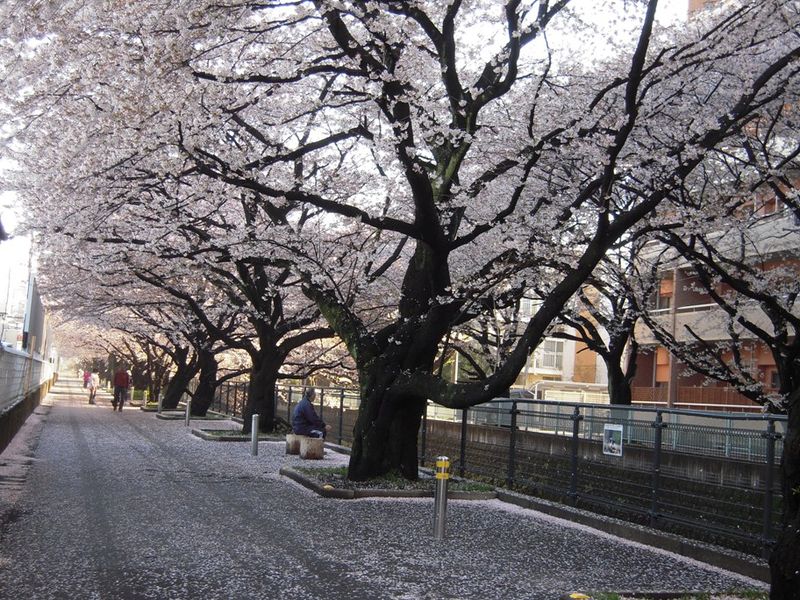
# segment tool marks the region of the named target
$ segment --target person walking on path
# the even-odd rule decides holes
[[[115,373],[113,378],[114,394],[112,401],[113,410],[123,411],[122,410],[130,383],[130,378],[127,372],[123,369],[118,369]]]
[[[84,370],[83,373],[83,387],[88,389],[88,385],[91,378],[91,372],[88,370]]]
[[[293,412],[292,419],[292,425],[293,433],[306,436],[320,438],[324,438],[327,432],[331,430],[331,426],[325,424],[315,411],[312,403],[315,397],[315,389],[309,388],[304,391],[302,399],[296,406]]]
[[[89,398],[89,404],[92,405],[96,404],[95,400],[98,387],[99,387],[99,375],[96,373],[92,373],[88,382]]]

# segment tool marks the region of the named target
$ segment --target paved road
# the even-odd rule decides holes
[[[34,454],[24,482],[0,488],[0,509],[4,506],[6,521],[0,530],[0,598],[129,599],[269,599],[467,599],[508,598],[553,599],[575,590],[723,590],[764,585],[664,552],[656,551],[536,513],[497,502],[451,501],[448,510],[448,538],[442,542],[431,538],[432,500],[337,500],[321,498],[277,474],[281,466],[300,463],[298,458],[284,456],[282,443],[261,442],[258,457],[250,456],[248,443],[206,442],[190,434],[182,421],[165,421],[132,407],[113,413],[105,395],[98,406],[89,406],[77,380],[65,379],[55,388],[32,421],[44,423],[38,436],[28,425],[18,438],[38,439],[38,444],[15,443],[0,459],[0,464],[25,464],[13,455],[28,446]],[[323,462],[328,466],[343,462],[343,457],[329,452]]]

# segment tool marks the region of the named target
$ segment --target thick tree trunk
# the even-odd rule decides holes
[[[271,361],[254,361],[250,376],[247,397],[243,413],[243,433],[248,434],[252,432],[252,415],[259,414],[259,431],[264,432],[272,432],[275,428],[275,389],[279,367]]]
[[[783,509],[782,529],[778,536],[777,543],[770,557],[771,585],[770,600],[800,600],[800,389],[793,392],[790,398],[788,412],[788,425],[783,450],[782,469]]]
[[[198,358],[199,370],[198,385],[193,396],[191,406],[191,415],[200,417],[205,416],[214,399],[217,386],[217,378],[218,364],[213,353],[205,350],[199,353]]]
[[[399,395],[391,391],[391,375],[388,369],[379,369],[376,385],[362,384],[359,414],[354,430],[354,438],[347,478],[356,481],[377,477],[392,471],[397,471],[405,478],[415,480],[418,476],[417,438],[423,412],[426,405],[426,398],[419,396]],[[367,383],[370,378],[362,378]]]
[[[162,408],[169,410],[177,408],[181,398],[193,378],[199,370],[199,366],[196,361],[186,362],[189,350],[181,350],[175,362],[176,371],[172,378],[167,385],[162,400]]]

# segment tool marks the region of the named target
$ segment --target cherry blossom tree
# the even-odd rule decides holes
[[[658,271],[679,268],[692,272],[691,285],[717,305],[718,310],[702,313],[700,318],[674,331],[658,318],[644,312],[645,321],[658,340],[686,365],[711,379],[723,381],[770,412],[786,413],[789,419],[782,453],[783,527],[770,560],[773,597],[796,598],[800,592],[800,564],[798,557],[800,520],[800,308],[797,304],[800,277],[798,220],[800,216],[800,146],[795,135],[799,124],[794,110],[784,104],[760,110],[737,144],[721,149],[715,161],[710,161],[681,192],[685,200],[680,223],[665,228],[656,235],[661,251],[640,257]],[[758,346],[770,354],[777,371],[777,386],[756,369],[748,356]]]
[[[362,400],[355,432],[348,477],[361,480],[396,468],[407,477],[417,477],[416,438],[426,398],[455,409],[476,405],[507,389],[528,357],[609,251],[640,229],[657,228],[685,210],[687,181],[721,148],[738,146],[758,115],[796,102],[798,6],[789,0],[734,4],[708,21],[699,20],[681,31],[660,31],[655,24],[656,0],[627,4],[614,26],[633,35],[609,46],[605,20],[567,0],[468,2],[317,1],[213,3],[151,0],[100,11],[86,1],[8,13],[10,30],[42,69],[16,70],[23,119],[15,132],[28,169],[30,203],[52,208],[61,198],[123,198],[128,211],[106,210],[103,224],[108,239],[153,207],[133,203],[128,186],[142,175],[180,187],[188,172],[214,193],[169,193],[180,213],[190,203],[219,207],[224,199],[249,194],[266,235],[247,245],[240,234],[218,244],[234,248],[243,265],[287,268],[348,348],[357,368]],[[438,377],[434,362],[450,332],[516,301],[514,290],[540,288],[542,303],[503,360],[481,381],[453,383]],[[50,74],[50,93],[40,93],[42,72]],[[195,251],[186,237],[182,251]]]
[[[643,243],[639,240],[631,240],[620,249],[609,252],[589,279],[586,286],[577,291],[574,303],[560,315],[559,320],[568,327],[552,335],[557,338],[582,342],[588,350],[598,354],[604,362],[608,378],[608,391],[611,404],[630,405],[632,401],[631,384],[636,373],[638,342],[634,334],[641,312],[640,295],[649,299],[658,282],[657,273],[653,271],[644,272],[636,259]]]
[[[472,10],[457,2],[438,8],[376,3],[298,5],[296,9],[253,10],[248,32],[208,46],[191,66],[209,94],[230,95],[219,121],[239,142],[235,147],[208,142],[204,126],[182,129],[181,150],[203,175],[277,203],[314,208],[325,215],[284,244],[305,280],[305,290],[348,346],[358,365],[362,400],[349,474],[355,480],[397,467],[411,478],[416,474],[416,433],[426,397],[452,408],[478,404],[507,388],[562,308],[589,277],[606,251],[669,202],[672,191],[704,160],[706,153],[739,133],[754,113],[767,103],[785,103],[784,84],[798,55],[788,22],[797,17],[787,3],[735,10],[694,38],[659,45],[653,33],[654,1],[636,16],[641,25],[636,43],[613,63],[591,72],[566,63],[567,46],[544,32],[567,26],[566,2],[541,2],[530,8],[514,1],[502,7]],[[481,383],[453,385],[432,376],[435,356],[449,329],[502,305],[503,292],[530,278],[544,288],[543,302],[506,361]],[[401,274],[393,312],[372,329],[361,319],[361,306],[342,291],[342,274],[362,259],[334,225],[355,223],[394,243],[398,252],[384,254]],[[470,44],[467,34],[472,19],[484,20],[496,45]],[[310,241],[299,236],[312,232],[321,250],[307,251]],[[549,267],[556,258],[573,268],[562,272]],[[290,42],[303,38],[302,49]]]

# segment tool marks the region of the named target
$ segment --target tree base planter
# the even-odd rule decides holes
[[[249,442],[253,439],[250,434],[243,434],[237,430],[216,430],[192,429],[191,433],[196,436],[208,441],[233,442]],[[280,442],[282,438],[269,434],[259,434],[258,439],[260,441]]]
[[[156,414],[156,418],[164,420],[181,420],[185,419],[185,410],[166,410]],[[190,416],[191,420],[228,420],[228,416],[209,412],[206,416],[196,416],[192,415]]]
[[[295,434],[290,433],[286,435],[286,455],[299,455],[300,451],[300,443],[302,436]]]
[[[320,460],[324,458],[324,438],[315,438],[304,436],[300,436],[299,451],[299,455],[301,459],[316,460]]]
[[[343,499],[372,498],[434,498],[434,490],[420,489],[393,489],[349,487],[343,488],[321,483],[312,477],[295,469],[288,467],[283,467],[279,471],[281,475],[288,477],[323,497]],[[447,498],[453,500],[489,500],[497,498],[497,492],[493,490],[489,491],[470,491],[448,490]]]

